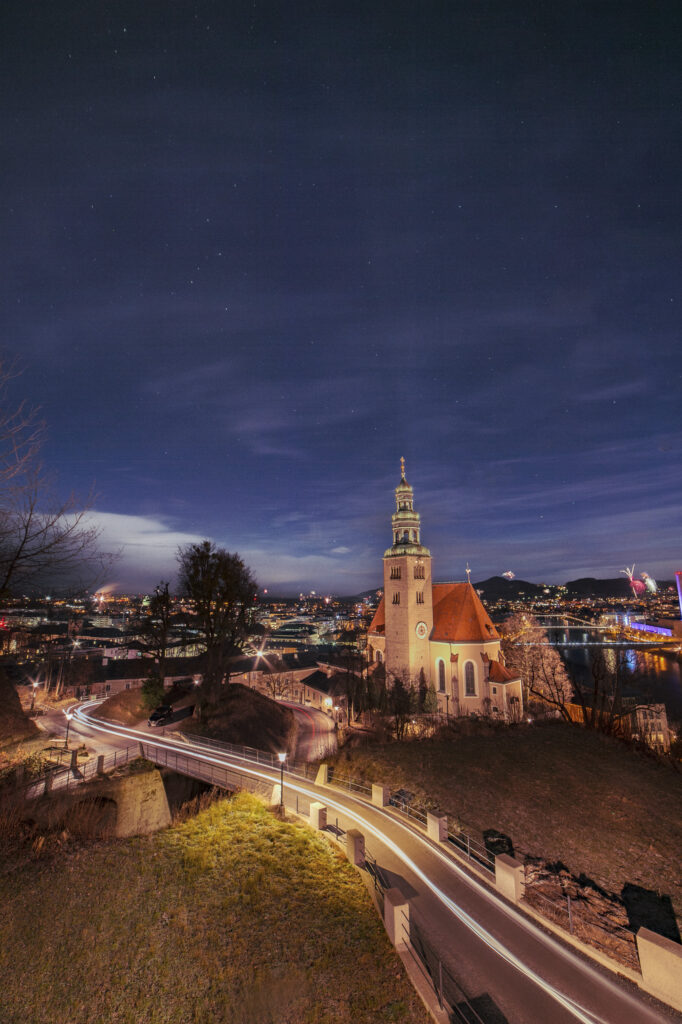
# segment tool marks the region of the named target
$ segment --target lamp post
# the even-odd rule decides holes
[[[446,719],[449,720],[449,694],[447,693],[445,694],[446,704]]]
[[[39,684],[37,680],[32,680],[32,697],[30,709],[31,713],[34,709],[36,696],[36,692]]]
[[[69,734],[70,722],[73,716],[72,712],[67,711],[65,714],[67,721],[67,727],[65,740],[64,749],[68,749],[68,740]]]
[[[280,810],[283,814],[284,810],[283,783],[284,763],[287,756],[286,752],[281,752],[277,755],[280,762]]]

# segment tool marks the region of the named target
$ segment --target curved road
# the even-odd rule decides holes
[[[279,701],[291,710],[296,718],[298,729],[296,748],[293,755],[293,760],[308,761],[314,761],[331,755],[337,750],[337,740],[333,722],[329,716],[320,711],[287,701]]]
[[[482,1019],[499,1024],[574,1024],[656,1024],[681,1018],[672,1010],[655,1002],[633,985],[596,966],[525,918],[518,910],[503,901],[421,833],[386,808],[378,808],[356,796],[328,787],[319,787],[302,778],[285,773],[285,790],[289,799],[318,800],[327,805],[329,822],[336,820],[342,829],[360,828],[384,876],[410,899],[411,906],[428,938],[471,999],[482,999],[492,1014],[480,1009]],[[188,747],[172,739],[91,719],[81,707],[71,725],[78,723],[123,744],[138,740],[188,754]],[[236,768],[243,774],[277,784],[280,773],[227,753],[192,748],[192,756],[213,764]]]

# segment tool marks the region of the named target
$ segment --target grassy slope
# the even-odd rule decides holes
[[[0,918],[0,1020],[7,1024],[202,1024],[323,1024],[404,1021],[426,1024],[426,1017],[391,948],[359,877],[326,840],[303,827],[278,821],[255,798],[242,794],[230,801],[220,801],[188,821],[150,837],[70,848],[48,861],[17,860],[16,851],[0,854],[0,894],[4,911]]]
[[[682,773],[633,751],[618,741],[556,722],[512,729],[498,729],[448,740],[429,740],[361,747],[338,756],[339,767],[372,781],[380,781],[415,792],[420,800],[431,798],[435,805],[473,830],[497,829],[511,837],[517,855],[540,857],[550,862],[562,861],[575,876],[583,874],[617,895],[627,882],[671,896],[678,919],[682,919],[682,880],[679,869],[682,840]]]

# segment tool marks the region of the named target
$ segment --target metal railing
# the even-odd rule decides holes
[[[564,892],[555,896],[549,895],[532,886],[526,886],[523,903],[526,907],[536,911],[539,915],[589,945],[600,948],[599,934],[604,935],[603,947],[610,957],[614,957],[614,948],[618,948],[621,960],[634,969],[639,969],[639,961],[636,946],[636,929],[629,923],[612,923],[609,927],[599,921],[594,913],[588,913],[589,902]]]
[[[105,756],[101,755],[81,764],[71,760],[77,752],[77,748],[63,753],[69,757],[69,762],[65,761],[26,781],[13,792],[15,796],[34,799],[51,792],[67,790],[98,778],[140,756],[140,743],[135,743]]]
[[[187,733],[177,730],[172,733],[169,738],[178,739],[187,745],[207,748],[232,755],[257,764],[279,769],[280,763],[278,756],[270,752],[248,746],[235,744],[209,737],[205,737],[198,734]],[[295,761],[287,758],[284,770],[291,774],[298,774],[309,778],[307,770],[309,766],[308,762]],[[313,766],[316,774],[318,766]]]
[[[328,766],[328,782],[333,785],[351,792],[358,792],[371,797],[372,791],[372,786],[364,781],[345,774],[338,771],[335,766]]]
[[[463,1024],[485,1024],[451,970],[425,938],[425,929],[419,922],[411,905],[409,918],[402,912],[401,917],[401,933],[403,941],[415,964],[435,993],[441,1010],[446,1010],[453,1021],[459,1021]]]
[[[495,856],[484,844],[460,828],[453,830],[448,829],[448,841],[458,853],[463,854],[470,861],[495,876]],[[401,814],[418,823],[422,828],[426,829],[429,810],[421,805],[410,802],[413,795],[401,789],[392,793],[389,798],[389,805]],[[349,791],[359,793],[371,799],[373,786],[365,780],[341,773],[333,765],[328,767],[328,780],[330,784]]]

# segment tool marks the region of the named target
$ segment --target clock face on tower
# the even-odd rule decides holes
[[[417,638],[422,639],[426,637],[428,631],[426,623],[421,620],[416,626],[415,630]]]

